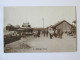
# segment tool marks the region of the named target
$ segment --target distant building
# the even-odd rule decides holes
[[[75,20],[71,23],[73,23],[73,28],[70,30],[72,30],[72,34],[73,32],[76,36],[76,20]]]
[[[59,22],[54,25],[49,26],[54,29],[62,29],[65,33],[67,31],[71,31],[72,25],[66,21],[64,20],[60,22]]]
[[[73,24],[76,28],[76,20],[75,20],[71,22],[73,23]]]
[[[14,26],[10,24],[9,24],[6,26],[6,30],[11,31],[15,30]]]
[[[32,26],[28,23],[24,23],[23,22],[22,27],[30,27]]]
[[[33,29],[29,23],[24,23],[21,25],[23,26],[18,29],[17,28],[17,32],[21,33],[26,32],[23,34],[30,34],[28,33],[32,34],[33,30]]]
[[[13,27],[17,28],[21,28],[20,27],[19,25],[17,25]]]

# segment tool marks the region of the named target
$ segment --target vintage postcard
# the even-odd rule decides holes
[[[9,7],[4,7],[4,29],[3,27],[4,31],[4,52],[7,53],[27,53],[31,52],[29,53],[35,52],[33,53],[37,52],[39,53],[56,52],[76,52],[77,50],[77,33],[76,29],[77,29],[76,23],[77,19],[76,12],[76,7],[74,6],[17,6],[11,7],[11,6]]]

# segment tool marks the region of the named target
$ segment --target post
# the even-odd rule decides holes
[[[43,22],[43,30],[44,28],[44,18],[42,18]]]
[[[44,23],[44,18],[42,18],[43,24],[43,32],[45,38],[45,34]]]

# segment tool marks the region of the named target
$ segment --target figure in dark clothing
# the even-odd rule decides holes
[[[62,39],[63,32],[62,29],[59,29],[59,33],[57,34],[59,34],[59,38]]]
[[[40,37],[40,30],[38,30],[38,37]]]
[[[45,29],[43,32],[45,38]]]
[[[46,37],[48,37],[48,29],[46,32]]]
[[[56,29],[54,33],[55,37],[59,36],[58,35],[58,30]]]
[[[53,29],[51,29],[49,30],[50,38],[51,40],[52,38],[54,33]]]

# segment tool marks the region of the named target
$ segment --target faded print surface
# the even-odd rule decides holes
[[[28,6],[24,7],[4,7],[4,51],[5,53],[18,52],[73,52],[78,51],[75,49],[77,49],[76,28],[76,7],[74,6]]]

